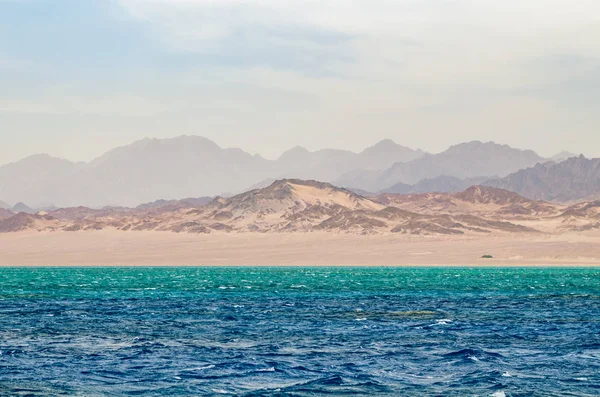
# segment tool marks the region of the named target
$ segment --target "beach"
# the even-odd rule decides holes
[[[111,230],[84,232],[34,232],[0,234],[0,266],[600,266],[600,231],[554,234],[509,234],[449,236],[418,236],[391,234],[369,235],[326,233],[247,233],[195,234],[163,232],[126,232]],[[494,259],[481,259],[485,255],[491,255]]]

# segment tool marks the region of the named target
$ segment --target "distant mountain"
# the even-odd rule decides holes
[[[394,164],[400,162],[400,163],[409,162],[424,157],[427,153],[421,150],[414,150],[398,144],[388,139],[381,141],[375,145],[366,149],[358,155],[353,167],[353,169],[374,170],[379,170],[388,168]]]
[[[133,207],[162,198],[166,200],[178,200],[188,197],[216,196],[225,192],[239,192],[262,181],[294,177],[330,181],[357,167],[372,169],[389,166],[395,162],[411,160],[423,156],[423,152],[406,148],[386,140],[360,153],[338,150],[324,150],[313,152],[297,147],[283,154],[279,159],[272,161],[245,152],[240,149],[226,149],[205,138],[196,136],[183,136],[170,139],[145,139],[112,150],[89,163],[76,163],[43,155],[36,155],[17,162],[0,167],[0,197],[10,202],[24,201],[38,208],[47,207],[46,202],[59,207],[76,207],[82,205],[99,208],[109,205]]]
[[[548,162],[544,164],[539,164],[534,167],[521,170],[499,180],[492,180],[484,184],[512,191],[529,198],[542,200],[563,202],[581,199],[600,193],[600,159],[587,159],[582,156],[571,158],[559,164]]]
[[[573,157],[578,157],[578,155],[567,151],[563,151],[555,155],[548,159],[554,162],[559,163]]]
[[[26,202],[37,207],[47,202],[53,202],[55,197],[62,198],[69,194],[72,186],[69,182],[78,183],[77,174],[87,166],[83,163],[76,163],[46,155],[34,155],[19,161],[5,165],[0,167],[0,197],[9,202]]]
[[[234,191],[249,181],[259,181],[269,174],[271,167],[270,162],[259,156],[253,156],[239,149],[223,149],[208,139],[194,136],[184,136],[173,139],[146,139],[111,151],[90,163],[85,173],[85,180],[78,182],[87,185],[87,195],[92,194],[85,202],[95,201],[97,205],[115,204],[129,206],[135,206],[145,202],[150,202],[160,197],[177,199],[187,197],[195,197],[217,195],[226,191]]]
[[[353,161],[357,155],[355,153],[348,151],[328,149],[311,152],[304,148],[300,147],[295,147],[281,155],[275,162],[277,175],[274,178],[282,178],[317,179],[326,181],[334,179],[343,173],[348,171],[348,168],[352,166]]]
[[[454,193],[463,191],[472,186],[477,185],[489,179],[485,177],[462,179],[449,176],[440,176],[430,179],[425,179],[414,185],[399,183],[384,190],[380,193],[404,194],[427,193],[433,192],[444,193]]]
[[[8,204],[2,201],[0,201],[0,209],[9,209],[13,207]]]
[[[20,212],[31,214],[38,212],[24,203],[22,202],[18,202],[12,209],[12,211],[16,213],[22,213]]]
[[[376,172],[368,170],[362,170],[350,172],[336,181],[336,185],[373,191],[380,191],[400,183],[409,185],[413,185],[423,180],[446,176],[462,179],[481,177],[502,177],[523,168],[532,166],[545,160],[534,152],[529,150],[520,150],[491,142],[485,143],[475,141],[454,146],[441,153],[433,155],[428,155],[406,163],[397,163],[384,171]]]
[[[284,178],[313,179],[330,182],[355,169],[372,170],[378,170],[387,168],[397,162],[411,161],[424,156],[424,152],[420,150],[414,150],[397,144],[390,140],[384,140],[366,149],[360,153],[356,153],[349,151],[328,149],[311,152],[301,147],[296,147],[284,153],[275,163],[275,168],[278,172],[273,179]]]

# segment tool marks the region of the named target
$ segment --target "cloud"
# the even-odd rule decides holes
[[[220,1],[193,1],[177,0],[172,2],[154,1],[121,0],[121,4],[132,16],[146,25],[150,36],[170,50],[191,55],[190,62],[199,65],[218,65],[226,67],[244,67],[265,66],[281,69],[292,69],[312,74],[332,74],[337,64],[351,62],[353,55],[351,47],[354,37],[352,33],[320,26],[301,16],[297,4],[266,1],[249,2],[228,0]]]

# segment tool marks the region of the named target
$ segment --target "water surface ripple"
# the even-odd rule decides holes
[[[0,395],[13,396],[363,396],[600,396],[600,269],[362,268],[4,268],[0,270]]]

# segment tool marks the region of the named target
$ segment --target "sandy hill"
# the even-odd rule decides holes
[[[141,211],[156,212],[167,212],[174,211],[182,209],[187,209],[200,208],[208,204],[214,200],[214,197],[202,197],[198,198],[188,198],[180,200],[159,200],[149,203],[141,204],[134,209]]]
[[[348,190],[338,188],[330,184],[314,181],[305,181],[293,179],[276,181],[268,187],[247,192],[228,199],[217,199],[205,207],[204,212],[217,221],[227,221],[233,229],[255,231],[282,230],[310,230],[316,223],[324,221],[337,214],[358,211],[375,211],[383,209],[382,205]]]
[[[49,230],[51,231],[59,229],[63,226],[60,221],[50,216],[46,215],[30,214],[22,212],[8,218],[0,220],[0,233],[18,232],[28,230]]]
[[[335,233],[375,234],[396,233],[423,235],[430,234],[453,234],[507,232],[511,233],[534,232],[531,227],[508,222],[502,219],[481,216],[465,203],[483,208],[490,207],[496,210],[513,204],[523,204],[523,199],[507,192],[486,188],[477,187],[457,195],[424,195],[402,196],[387,195],[372,199],[323,182],[286,179],[277,181],[265,188],[253,190],[230,198],[218,198],[206,205],[195,208],[167,205],[158,210],[154,208],[130,209],[111,208],[96,210],[83,207],[60,209],[45,215],[32,215],[22,214],[0,221],[0,231],[12,232],[30,229],[35,230],[56,230],[71,231],[113,229],[125,231],[165,231],[194,233],[293,232],[325,231]],[[450,206],[456,209],[449,211]]]
[[[0,208],[0,220],[4,219],[9,218],[15,215],[15,213],[14,213],[8,209],[2,208]]]
[[[431,193],[406,195],[384,194],[377,197],[376,202],[420,213],[433,214],[445,213],[450,214],[466,214],[503,219],[536,218],[557,215],[563,207],[545,202],[528,199],[510,191],[484,186],[473,186],[462,192],[456,193]]]
[[[559,227],[563,230],[569,230],[582,231],[594,229],[600,229],[600,201],[594,201],[590,202],[584,202],[573,205],[565,209],[558,217],[561,221],[561,226]]]

